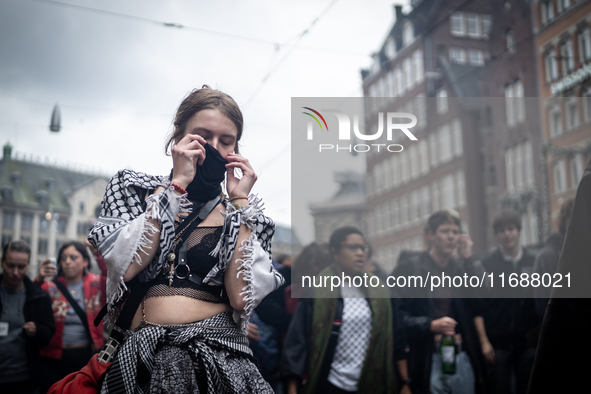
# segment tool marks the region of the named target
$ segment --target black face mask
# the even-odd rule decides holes
[[[194,201],[206,202],[221,194],[222,190],[221,184],[225,178],[226,169],[225,165],[229,163],[218,151],[209,144],[204,145],[206,153],[206,158],[202,165],[197,165],[194,179],[186,188],[189,200]],[[172,170],[171,175],[172,178]]]

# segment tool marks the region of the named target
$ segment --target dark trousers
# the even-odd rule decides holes
[[[487,391],[492,394],[509,394],[513,393],[520,394],[526,394],[535,355],[535,348],[528,347],[519,349],[494,349],[495,355],[495,360],[494,364],[486,364],[488,378],[490,389]],[[512,388],[513,375],[515,380],[515,389]]]
[[[78,371],[86,365],[94,354],[91,347],[89,346],[84,348],[64,349],[61,361],[41,357],[40,385],[41,393],[46,393],[52,385],[62,379],[70,373]]]

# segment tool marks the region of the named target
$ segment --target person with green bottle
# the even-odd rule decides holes
[[[456,394],[469,394],[477,392],[477,387],[483,387],[483,371],[479,358],[477,338],[470,310],[458,288],[435,287],[432,293],[428,287],[399,287],[400,310],[410,346],[409,367],[413,393]],[[451,209],[443,209],[435,212],[429,217],[427,225],[427,236],[431,249],[399,263],[392,275],[397,277],[421,276],[424,280],[428,276],[476,274],[481,268],[472,261],[472,241],[468,234],[461,234],[459,214]]]

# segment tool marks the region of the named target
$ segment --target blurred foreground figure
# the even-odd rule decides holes
[[[557,271],[563,275],[570,273],[571,279],[570,289],[565,287],[554,289],[545,314],[528,392],[532,394],[543,393],[556,393],[579,392],[589,385],[589,363],[583,361],[591,352],[591,343],[588,336],[591,331],[591,300],[583,297],[589,292],[589,278],[591,278],[591,266],[590,262],[591,250],[591,160],[587,166],[578,188]],[[566,296],[573,298],[560,298]]]
[[[12,241],[5,245],[1,258],[2,272],[0,280],[0,393],[5,394],[19,393],[20,394],[37,393],[37,378],[39,370],[39,349],[49,343],[55,331],[55,327],[50,299],[48,294],[30,280],[26,275],[30,260],[30,246],[22,241]]]

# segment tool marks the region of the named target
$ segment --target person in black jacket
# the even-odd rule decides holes
[[[526,392],[535,353],[535,345],[539,320],[536,314],[532,288],[502,286],[498,284],[491,289],[490,298],[480,300],[480,307],[474,321],[479,336],[482,352],[486,362],[486,368],[489,381],[489,392],[501,394],[514,392],[521,394]],[[481,260],[487,274],[493,272],[496,281],[503,274],[507,282],[511,275],[532,274],[534,257],[521,248],[519,244],[521,225],[521,217],[516,211],[504,210],[496,214],[493,221],[493,227],[499,246]],[[514,379],[516,391],[511,388]]]
[[[400,297],[400,309],[410,348],[409,367],[413,393],[474,393],[477,388],[481,389],[483,385],[482,365],[478,352],[478,345],[471,312],[468,304],[462,297],[461,289],[446,287],[435,288],[432,293],[430,287],[414,286],[409,284],[401,286],[399,279],[419,276],[425,281],[428,275],[451,276],[469,274],[481,275],[481,268],[472,261],[472,241],[468,234],[461,234],[459,214],[446,208],[433,213],[428,219],[427,228],[427,236],[430,249],[408,258],[402,259],[392,274],[398,281],[397,291]],[[441,358],[437,351],[442,335],[455,335],[457,348],[456,364],[457,372],[452,375],[442,375]],[[461,259],[453,257],[457,253]]]
[[[0,392],[4,394],[19,393],[37,393],[36,377],[39,373],[39,349],[49,343],[55,331],[55,324],[49,295],[29,279],[26,274],[30,261],[30,248],[28,244],[22,241],[12,241],[4,246],[1,259],[2,271],[0,278],[0,352]]]

